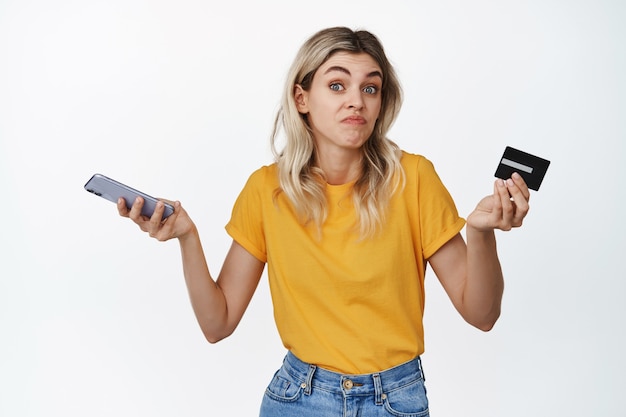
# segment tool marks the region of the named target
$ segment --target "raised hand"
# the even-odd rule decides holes
[[[467,223],[468,226],[480,231],[488,231],[496,229],[507,231],[515,227],[520,227],[529,210],[529,206],[530,192],[523,178],[515,172],[510,179],[506,180],[498,179],[494,185],[494,193],[482,199],[472,213],[468,216]]]
[[[120,215],[129,218],[139,226],[141,230],[147,233],[152,237],[160,241],[166,241],[175,238],[183,237],[196,227],[179,201],[174,202],[165,200],[159,201],[156,206],[155,210],[151,217],[141,215],[141,211],[144,201],[141,197],[137,197],[129,210],[124,200],[120,198],[117,203],[117,208]],[[165,207],[164,201],[170,203],[174,208],[174,213],[165,219],[161,221]]]

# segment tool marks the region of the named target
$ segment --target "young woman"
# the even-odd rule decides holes
[[[336,26],[314,34],[301,48],[289,72],[272,142],[277,161],[254,172],[239,195],[226,230],[234,240],[216,281],[207,267],[197,228],[179,202],[175,202],[175,213],[161,223],[162,202],[150,219],[139,215],[143,201],[138,199],[129,211],[122,200],[118,205],[119,214],[129,217],[154,238],[163,241],[177,237],[181,249],[184,274],[194,312],[206,339],[213,344],[233,333],[250,301],[266,263],[277,327],[288,354],[267,388],[261,408],[261,416],[428,416],[428,407],[420,359],[424,349],[422,320],[424,303],[424,274],[428,261],[455,306],[466,322],[488,332],[499,317],[504,283],[496,249],[494,229],[508,230],[520,226],[528,211],[529,190],[519,175],[495,182],[493,194],[482,199],[466,221],[459,216],[453,201],[427,158],[400,150],[386,135],[401,108],[401,87],[378,39],[371,33]],[[280,151],[276,144],[281,131],[286,142]],[[465,225],[467,244],[459,233]]]

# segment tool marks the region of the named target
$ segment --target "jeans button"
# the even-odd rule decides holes
[[[350,390],[353,386],[354,385],[352,381],[349,379],[345,379],[343,383],[343,387],[347,390]]]

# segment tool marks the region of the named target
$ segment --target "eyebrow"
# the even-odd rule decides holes
[[[344,73],[348,75],[351,75],[350,71],[347,68],[339,66],[332,66],[327,69],[323,74],[327,74],[331,72],[336,71]],[[380,71],[376,70],[371,72],[366,76],[369,78],[376,77],[380,77],[378,78],[383,79],[382,73]]]

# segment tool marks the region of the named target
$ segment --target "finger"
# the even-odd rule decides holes
[[[509,179],[507,182],[507,186],[512,197],[512,202],[514,205],[514,211],[513,216],[511,219],[511,223],[513,227],[517,227],[521,226],[524,218],[527,214],[529,210],[529,205],[527,197],[524,192],[524,189],[515,184],[513,179]]]
[[[134,221],[138,223],[142,220],[143,220],[143,216],[141,215],[141,211],[143,207],[144,203],[144,202],[143,198],[139,197],[137,197],[133,203],[129,212],[129,217]]]
[[[516,172],[512,174],[511,178],[513,182],[521,191],[526,201],[530,201],[530,191],[525,181],[522,176]]]
[[[162,200],[166,202],[171,205],[174,209],[173,213],[169,216],[163,220],[163,223],[169,223],[171,224],[175,222],[179,214],[181,213],[182,209],[181,203],[178,201]]]
[[[125,217],[129,217],[129,210],[124,199],[125,198],[120,197],[117,202],[117,207],[119,215]]]
[[[527,195],[527,187],[526,192],[515,183],[513,179],[508,179],[506,182],[507,187],[512,199],[518,207],[523,207],[528,206],[528,201],[529,197]]]
[[[155,206],[155,210],[149,221],[149,232],[152,237],[160,241],[165,241],[175,237],[174,230],[176,226],[176,220],[182,210],[180,202],[171,202],[171,204],[174,208],[174,212],[164,220],[163,216],[165,211],[165,202],[170,200],[159,200]]]
[[[512,177],[507,182],[507,186],[513,200],[518,208],[527,208],[530,197],[530,192],[523,178],[516,173],[514,173]]]
[[[155,206],[155,210],[150,218],[150,223],[152,226],[159,227],[161,224],[163,220],[163,216],[165,208],[165,206],[164,202],[159,200],[156,204]]]
[[[175,201],[166,199],[164,198],[157,198],[157,200],[162,201],[173,206],[175,205]]]
[[[501,180],[496,180],[494,184],[494,190],[492,198],[493,201],[492,206],[492,215],[498,219],[501,218],[503,209],[502,200],[503,194],[508,192],[506,189],[505,183]]]
[[[511,199],[511,196],[507,182],[503,180],[497,180],[497,194],[496,199],[501,207],[501,209],[497,221],[499,228],[503,230],[511,230],[511,222],[514,217],[515,207],[514,203]]]

